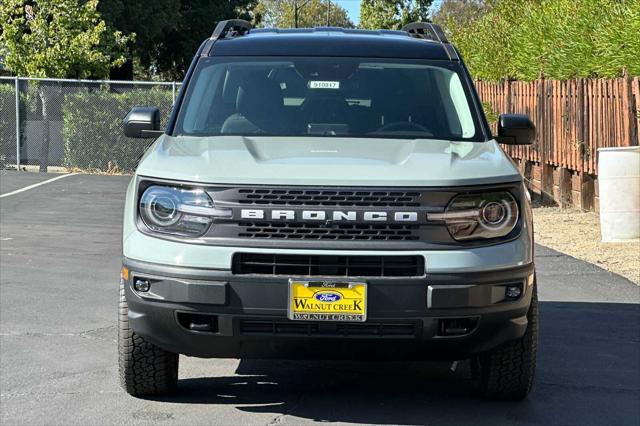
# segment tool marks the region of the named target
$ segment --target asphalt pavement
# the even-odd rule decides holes
[[[5,194],[40,183],[53,178],[60,176],[59,174],[49,173],[35,173],[19,172],[7,170],[0,170],[0,195]]]
[[[541,335],[537,376],[533,393],[523,402],[500,402],[480,400],[472,395],[465,362],[453,373],[445,363],[376,363],[238,360],[181,358],[179,393],[171,398],[133,399],[119,388],[117,372],[116,315],[121,248],[120,238],[124,195],[129,176],[73,175],[0,199],[0,424],[233,424],[280,425],[318,422],[392,424],[467,425],[640,425],[640,288],[623,278],[583,262],[537,245],[536,254],[541,316]],[[54,177],[20,172],[1,172],[0,193],[7,193]]]

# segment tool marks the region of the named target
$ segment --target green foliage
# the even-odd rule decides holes
[[[260,0],[256,7],[254,12],[263,27],[293,28],[296,26],[295,17],[295,9],[298,8],[298,27],[305,28],[324,26],[327,24],[327,10],[330,3],[326,0]],[[349,28],[353,28],[354,25],[349,18],[346,10],[339,5],[334,1],[331,2],[329,13],[329,21],[331,26]]]
[[[257,0],[181,0],[180,7],[174,17],[175,24],[166,34],[161,43],[155,46],[157,52],[151,66],[155,68],[163,79],[174,80],[181,80],[198,48],[203,41],[210,36],[217,22],[226,19],[239,18],[251,20],[250,10]]]
[[[0,169],[5,167],[6,159],[13,155],[16,146],[15,137],[15,90],[12,82],[0,81]]]
[[[433,0],[362,0],[360,11],[360,27],[367,29],[400,29],[405,25],[412,22],[421,21],[429,21],[429,9]]]
[[[166,89],[138,89],[120,93],[108,92],[104,86],[100,91],[82,92],[66,96],[63,112],[64,161],[66,167],[83,169],[114,170],[129,172],[134,170],[140,157],[148,145],[148,140],[133,140],[124,136],[122,125],[122,119],[134,105],[150,105],[159,107],[163,121],[160,125],[165,126],[171,109],[172,101],[171,91]]]
[[[487,6],[484,0],[444,0],[433,14],[432,18],[433,22],[442,25],[454,23],[456,28],[468,25],[481,17],[486,13]]]
[[[487,121],[490,125],[497,123],[499,117],[499,113],[495,110],[490,102],[482,102],[482,105]]]
[[[135,34],[135,42],[129,43],[125,53],[132,63],[135,55],[135,63],[144,69],[140,76],[145,79],[149,77],[146,71],[155,65],[158,46],[162,44],[170,31],[174,28],[179,17],[175,12],[180,9],[180,0],[100,0],[97,9],[109,28],[116,28],[126,34]],[[117,78],[133,79],[131,64],[127,64],[122,75],[117,74]]]
[[[235,18],[252,19],[251,11],[258,0],[101,0],[98,9],[108,25],[127,34],[136,33],[135,43],[131,45],[128,55],[133,60],[140,72],[139,78],[156,77],[169,80],[181,80],[200,44],[212,33],[216,23],[223,20]]]
[[[435,21],[443,26],[462,53],[474,77],[487,80],[513,79],[524,80],[534,80],[538,78],[560,79],[596,77],[606,78],[619,77],[625,70],[631,75],[640,76],[640,0],[487,0],[483,12],[463,23],[452,14],[436,14]]]
[[[14,162],[16,154],[16,133],[15,110],[15,84],[13,80],[0,80],[0,169],[4,168],[9,161]],[[33,90],[25,90],[23,85],[20,92],[21,116],[20,114],[21,126],[25,126],[25,114],[34,117],[36,113],[35,109],[37,93]],[[21,144],[24,144],[25,134],[21,135],[22,140]]]
[[[118,32],[110,33],[96,10],[98,0],[39,0],[35,1],[15,0],[3,0],[0,4],[0,20],[2,27],[0,34],[0,55],[4,56],[5,67],[17,75],[36,77],[102,77],[108,75],[109,66],[121,63],[125,59],[117,54],[118,48],[129,40]]]

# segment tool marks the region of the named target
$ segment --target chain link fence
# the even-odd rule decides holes
[[[160,109],[162,120],[161,125],[165,127],[180,84],[174,82],[65,80],[0,77],[0,168],[49,170],[53,167],[74,170],[109,172],[132,172],[149,143],[149,139],[141,140],[124,137],[121,121],[133,106],[154,106]]]

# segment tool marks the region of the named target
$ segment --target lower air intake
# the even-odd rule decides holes
[[[417,323],[378,323],[356,324],[322,324],[311,322],[277,321],[243,320],[240,324],[240,330],[242,334],[251,335],[311,336],[324,337],[375,337],[398,338],[415,337],[417,332]]]
[[[335,256],[313,255],[291,255],[269,254],[240,253],[233,256],[233,273],[239,275],[250,274],[294,276],[350,277],[419,277],[424,275],[424,258],[420,256]]]

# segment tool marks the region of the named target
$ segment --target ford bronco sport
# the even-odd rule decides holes
[[[247,21],[234,20],[218,23],[212,36],[202,43],[187,73],[166,128],[161,132],[158,108],[136,106],[123,121],[127,137],[158,137],[141,161],[126,193],[119,312],[119,364],[122,386],[131,395],[158,394],[176,390],[179,356],[247,358],[470,360],[473,386],[485,397],[518,399],[526,396],[531,388],[535,367],[538,326],[531,209],[523,178],[498,144],[531,144],[535,129],[527,116],[501,115],[493,137],[471,79],[459,54],[436,24],[414,23],[399,31],[371,31],[334,28],[296,29],[253,29]]]

